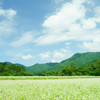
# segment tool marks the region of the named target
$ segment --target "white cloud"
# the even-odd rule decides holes
[[[29,55],[24,55],[23,54],[22,59],[26,60],[34,58],[32,55],[28,54]]]
[[[66,56],[63,52],[55,51],[53,57],[56,59],[66,58],[64,57]]]
[[[50,62],[61,62],[63,60],[68,58],[72,56],[73,54],[70,49],[69,50],[66,46],[65,48],[62,48],[58,50],[55,50],[51,52],[50,51],[39,54],[39,57],[43,60],[48,60]]]
[[[52,53],[49,52],[44,52],[46,53],[42,53],[38,55],[42,58],[40,59],[46,60],[50,58],[50,54]]]
[[[62,62],[54,59],[53,59],[49,62],[55,63],[59,63]]]
[[[85,30],[91,29],[95,29],[96,27],[96,23],[93,19],[89,19],[87,20],[82,20],[82,24],[83,24],[82,28]]]
[[[85,42],[84,41],[83,46],[91,51],[100,51],[100,38],[96,38],[91,42]]]
[[[26,33],[22,33],[24,34],[17,40],[11,43],[12,46],[20,46],[25,44],[30,43],[33,41],[33,33],[31,32],[24,32]]]
[[[99,17],[98,16],[100,17],[100,6],[98,6],[94,8],[95,16]]]
[[[72,56],[73,53],[66,47],[67,48],[62,48],[59,50],[55,50],[52,55],[53,55],[53,59],[59,61],[69,58],[71,56]]]
[[[83,1],[76,0],[72,0],[74,1],[70,3],[66,3],[58,10],[52,15],[50,16],[45,20],[43,24],[44,30],[44,35],[41,36],[36,40],[37,44],[43,45],[48,44],[50,44],[63,41],[67,40],[72,39],[74,34],[76,35],[74,31],[74,33],[72,33],[73,30],[77,30],[77,31],[81,30],[80,28],[80,24],[75,23],[79,20],[83,19],[85,15],[86,10],[84,6],[81,4],[86,1],[82,0]],[[41,41],[43,42],[38,42]],[[75,27],[77,28],[74,28]]]
[[[72,43],[69,42],[65,43],[67,46],[72,45],[70,44]]]
[[[6,18],[7,19],[12,20],[15,15],[16,15],[17,11],[13,10],[14,9],[9,9],[5,10],[1,8],[0,9],[0,16],[2,16]]]
[[[11,35],[14,31],[15,30],[14,25],[15,27],[15,23],[14,19],[17,13],[17,11],[12,9],[3,9],[1,6],[0,8],[0,20],[1,18],[0,23],[0,39],[4,40],[2,41],[7,40],[4,38],[8,38],[10,35],[11,37]]]
[[[91,16],[87,16],[89,10],[88,10],[92,3],[94,6],[94,2],[92,0],[86,1],[88,0],[73,0],[70,2],[64,3],[61,8],[57,9],[56,10],[56,11],[47,18],[45,20],[43,24],[42,23],[43,29],[44,27],[43,33],[40,37],[35,40],[35,44],[36,43],[40,45],[45,45],[57,43],[59,42],[71,40],[76,41],[84,41],[82,42],[92,41],[98,37],[100,33],[96,31],[100,31],[100,29],[97,28],[98,24],[100,24],[100,16],[98,7],[94,7],[94,9],[92,9],[90,13],[94,14],[94,16],[90,17]],[[86,3],[87,5],[87,6],[85,5]],[[97,10],[98,8],[98,12]]]

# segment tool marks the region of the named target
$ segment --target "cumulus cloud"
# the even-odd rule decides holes
[[[43,60],[49,60],[51,62],[59,62],[72,56],[73,54],[71,51],[71,50],[66,47],[64,48],[58,49],[51,52],[50,51],[39,54],[39,57]]]
[[[66,48],[62,48],[58,50],[55,50],[52,54],[52,60],[58,62],[68,58],[72,56],[73,54],[70,49],[69,50],[66,46]]]
[[[83,46],[91,51],[100,51],[100,39],[99,38],[95,38],[93,41],[89,42],[85,42],[84,41]]]
[[[52,44],[64,41],[72,40],[77,41],[87,42],[88,41],[92,41],[97,38],[98,35],[99,37],[99,33],[96,31],[100,30],[98,29],[98,25],[100,22],[100,18],[99,9],[100,7],[93,7],[90,13],[94,14],[94,16],[90,17],[91,16],[87,16],[89,10],[88,10],[92,3],[93,4],[94,4],[92,0],[86,1],[88,0],[72,0],[72,1],[64,3],[61,8],[57,9],[56,10],[56,11],[47,18],[45,20],[42,25],[44,29],[43,32],[43,33],[40,37],[35,40],[35,44],[36,43],[40,45],[45,45]],[[88,6],[85,5],[87,4]]]
[[[12,9],[7,9],[7,10],[0,8],[0,16],[2,16],[9,20],[12,20],[15,15],[16,15],[17,11],[16,11]]]
[[[65,57],[66,55],[64,53],[57,51],[55,51],[53,57],[56,59],[60,59]]]
[[[40,59],[46,60],[50,58],[50,54],[52,53],[49,52],[44,52],[46,53],[42,53],[38,55],[42,58]]]
[[[23,54],[22,59],[26,60],[34,58],[32,55],[28,54],[29,55],[24,55]]]

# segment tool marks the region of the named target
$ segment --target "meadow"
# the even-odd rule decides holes
[[[76,79],[89,78],[100,78],[100,76],[0,76],[0,80],[36,80],[49,79]]]
[[[89,79],[89,75],[86,79],[86,76],[81,76],[81,78],[77,76],[73,77],[63,77],[61,80],[61,77],[57,78],[52,76],[50,76],[54,78],[53,79],[49,77],[50,78],[45,77],[45,80],[42,76],[41,79],[38,79],[40,77],[34,75],[35,79],[30,79],[23,77],[25,78],[21,80],[17,77],[16,79],[12,79],[12,78],[0,80],[0,100],[100,100],[100,77],[90,77]],[[37,78],[35,77],[39,77]]]

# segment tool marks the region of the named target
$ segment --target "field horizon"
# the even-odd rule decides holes
[[[0,80],[35,80],[48,79],[79,79],[92,78],[100,78],[100,76],[0,76]]]

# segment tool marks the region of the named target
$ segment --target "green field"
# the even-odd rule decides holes
[[[91,76],[90,78],[85,76],[77,77],[79,76],[71,77],[62,77],[62,80],[61,77],[44,77],[46,78],[41,77],[40,78],[37,76],[33,76],[35,77],[11,77],[13,78],[5,77],[9,79],[1,80],[0,81],[0,100],[100,100],[100,77],[93,77]],[[24,80],[19,80],[22,78]],[[16,80],[12,80],[12,78],[14,79]],[[1,79],[1,76],[0,78]]]
[[[0,80],[32,80],[45,79],[76,79],[89,78],[100,78],[100,76],[0,76]]]

